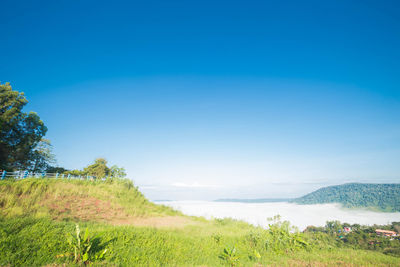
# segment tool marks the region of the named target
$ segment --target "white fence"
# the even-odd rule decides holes
[[[95,176],[83,175],[78,175],[80,176],[68,174],[52,173],[45,173],[47,172],[38,173],[21,170],[22,171],[9,172],[2,170],[0,170],[0,178],[1,180],[10,179],[15,179],[36,178],[44,178],[65,179],[72,179],[89,180],[93,180],[97,178]],[[99,180],[104,180],[107,178],[105,177],[101,179],[96,179]]]

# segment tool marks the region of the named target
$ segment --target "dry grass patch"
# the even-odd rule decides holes
[[[117,220],[125,219],[129,216],[121,206],[110,202],[87,196],[70,196],[58,196],[54,198],[47,198],[41,203],[48,208],[53,218],[57,220],[72,219],[80,221],[94,221],[111,222]]]
[[[41,203],[48,208],[53,219],[58,220],[72,219],[78,221],[93,221],[104,222],[116,225],[130,225],[161,228],[181,228],[189,224],[194,224],[192,219],[181,216],[170,216],[148,217],[141,217],[133,216],[125,212],[123,208],[117,204],[92,197],[86,196],[59,196],[52,198],[50,197]]]

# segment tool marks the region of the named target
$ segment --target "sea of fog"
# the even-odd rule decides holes
[[[400,212],[392,213],[374,212],[365,210],[347,209],[342,208],[337,204],[299,205],[285,202],[263,203],[218,202],[206,201],[159,201],[158,204],[169,206],[188,215],[195,216],[202,216],[206,218],[224,218],[228,217],[245,221],[254,225],[267,226],[268,222],[267,219],[276,215],[280,215],[282,220],[288,220],[293,225],[303,231],[308,225],[320,226],[324,226],[327,220],[338,220],[342,222],[346,222],[352,224],[356,223],[365,225],[382,224],[388,224],[394,221],[400,221]]]

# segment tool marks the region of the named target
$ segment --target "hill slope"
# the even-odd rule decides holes
[[[350,183],[341,185],[325,187],[299,198],[294,200],[295,203],[304,204],[340,203],[344,206],[349,208],[358,207],[365,207],[383,211],[391,212],[400,211],[400,184],[372,184]]]
[[[377,251],[355,250],[353,246],[348,246],[341,240],[325,231],[301,233],[292,230],[288,223],[279,221],[270,222],[268,230],[231,219],[217,219],[211,220],[185,216],[169,208],[149,202],[129,180],[104,182],[36,178],[32,179],[0,181],[0,266],[82,266],[86,263],[95,266],[327,266],[398,266],[398,258],[385,254],[385,249],[400,249],[400,243],[396,239],[383,247],[372,248]],[[69,237],[85,238],[90,246],[86,261],[80,257],[76,258],[77,243],[68,243]],[[88,239],[77,233],[75,223],[79,223],[80,229],[88,228]],[[157,219],[163,223],[162,227],[148,223]],[[178,220],[185,220],[180,227],[176,227]],[[137,227],[138,222],[145,222],[139,225],[144,227]],[[383,236],[379,242],[386,241]],[[105,257],[99,258],[100,253]]]
[[[152,220],[148,219],[150,224],[154,221],[154,217],[164,217],[168,216],[173,217],[181,214],[168,207],[155,204],[147,200],[131,181],[127,180],[118,180],[110,182],[57,179],[44,179],[32,178],[17,181],[13,180],[5,180],[0,182],[0,215],[6,217],[24,216],[45,217],[58,220],[91,221],[108,222],[114,224],[146,224],[146,218],[152,218]]]

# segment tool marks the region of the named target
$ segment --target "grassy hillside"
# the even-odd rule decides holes
[[[340,203],[349,208],[358,207],[364,207],[382,211],[393,212],[400,211],[400,184],[370,184],[350,183],[341,185],[325,187],[299,198],[295,199],[294,202],[301,204],[311,204],[334,203]]]
[[[340,245],[332,236],[324,239],[314,240],[310,237],[306,237],[311,246],[305,248],[289,245],[294,239],[285,239],[286,235],[253,227],[243,223],[230,220],[215,220],[179,229],[156,228],[124,226],[115,226],[108,224],[87,222],[79,224],[81,228],[88,227],[90,235],[96,235],[93,242],[93,253],[97,253],[105,248],[108,249],[103,259],[99,261],[93,260],[97,266],[398,266],[399,258],[373,251],[357,250]],[[66,241],[66,234],[74,233],[75,225],[71,222],[59,222],[46,219],[20,218],[0,220],[0,266],[58,266],[73,265],[71,257],[61,257],[72,250]],[[224,249],[231,251],[232,246],[237,249],[232,256],[232,262],[225,258]],[[234,262],[234,256],[239,258]]]
[[[144,218],[154,216],[171,216],[178,215],[179,213],[165,206],[155,204],[147,200],[129,180],[116,180],[112,182],[77,180],[32,178],[21,180],[5,180],[0,182],[0,215],[5,217],[24,216],[28,215],[37,218],[42,217],[46,217],[58,220],[91,221],[100,221],[116,223],[123,223],[135,218]]]
[[[146,200],[130,181],[101,182],[79,181],[73,180],[27,179],[20,181],[0,181],[0,266],[82,266],[89,263],[98,266],[344,266],[396,266],[400,258],[374,251],[356,250],[352,247],[346,246],[335,234],[292,232],[288,222],[271,221],[268,230],[231,219],[206,220],[202,218],[185,216],[167,207],[156,205]],[[82,230],[80,244],[90,245],[87,259],[83,260],[83,252],[75,261],[74,248],[77,243],[66,242],[71,237],[76,238],[76,223]],[[89,230],[86,241],[84,236],[85,228]]]

